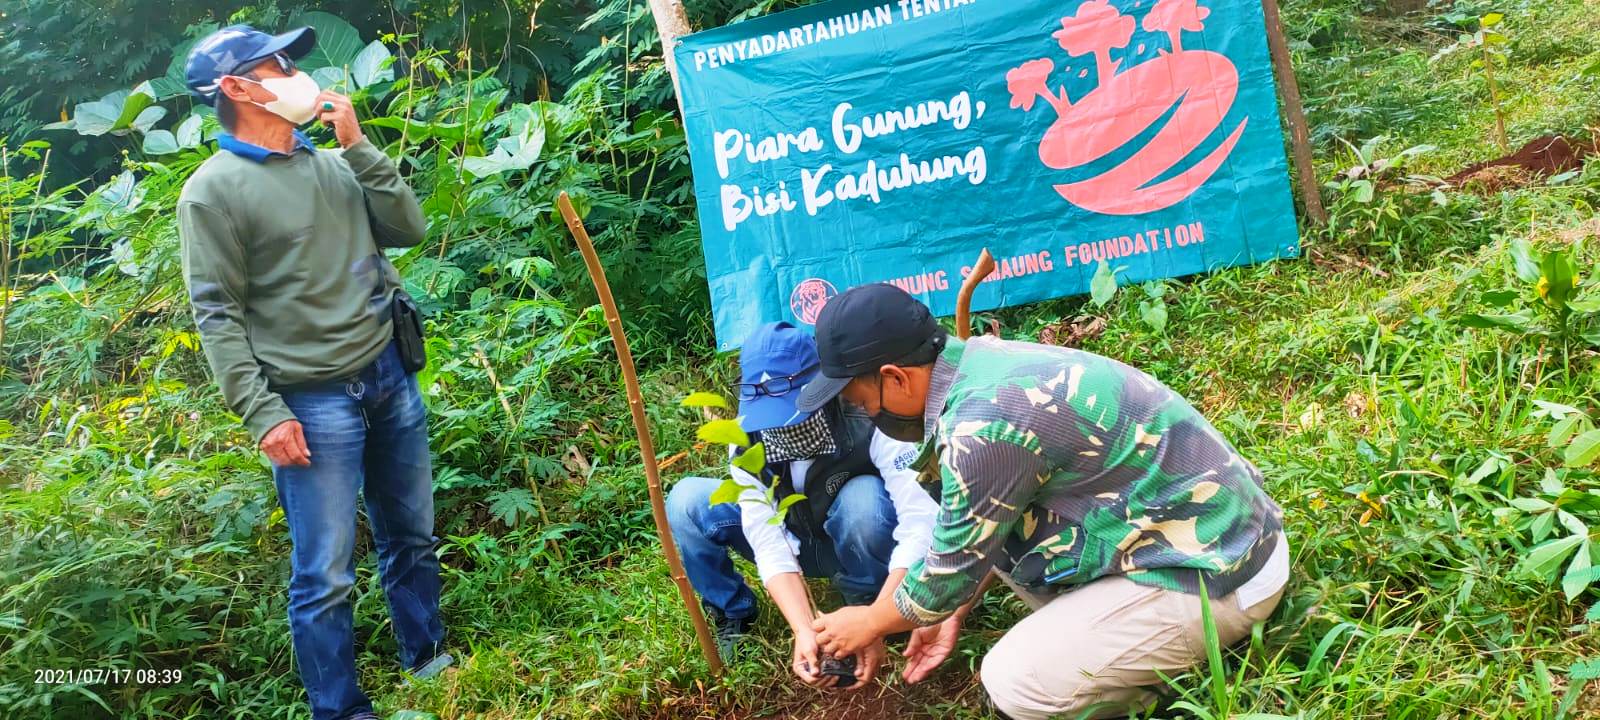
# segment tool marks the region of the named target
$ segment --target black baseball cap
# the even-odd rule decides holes
[[[796,408],[802,412],[811,412],[828,403],[855,377],[873,375],[885,364],[920,365],[934,361],[945,343],[946,333],[934,318],[928,307],[900,288],[889,284],[872,284],[855,287],[828,301],[821,311],[816,324],[816,337],[821,373],[803,388]]]

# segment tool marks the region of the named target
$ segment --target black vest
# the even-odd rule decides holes
[[[858,476],[880,474],[870,455],[874,427],[869,417],[856,411],[842,409],[840,403],[832,402],[820,411],[829,414],[828,423],[836,448],[835,452],[814,457],[805,475],[804,492],[805,499],[790,506],[785,517],[785,527],[803,542],[821,542],[828,539],[822,525],[837,495],[847,481]],[[777,481],[774,497],[777,502],[797,493],[791,469],[793,462],[784,462],[765,468],[762,480],[770,486]]]

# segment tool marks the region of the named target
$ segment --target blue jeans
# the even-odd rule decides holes
[[[405,372],[392,345],[352,380],[284,392],[281,396],[303,426],[305,438],[312,457],[310,466],[274,466],[274,479],[293,545],[292,574],[289,586],[289,620],[296,660],[315,720],[331,720],[373,710],[370,701],[358,686],[354,654],[353,613],[350,598],[355,579],[354,553],[358,494],[363,495],[378,555],[380,572],[403,665],[412,669],[434,658],[445,635],[440,616],[440,567],[434,551],[432,480],[425,412],[415,377]]]
[[[829,510],[823,526],[832,546],[802,538],[798,561],[807,577],[831,577],[849,605],[871,604],[887,578],[889,557],[895,545],[893,533],[897,517],[881,477],[865,475],[847,480]],[[729,548],[750,560],[753,553],[742,531],[740,510],[735,502],[709,506],[709,498],[722,480],[692,477],[683,479],[672,488],[666,501],[669,524],[682,557],[688,578],[705,603],[731,618],[750,618],[757,612],[756,598],[730,559]]]

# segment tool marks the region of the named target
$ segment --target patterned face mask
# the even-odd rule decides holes
[[[827,413],[818,410],[809,418],[797,424],[761,431],[761,440],[765,449],[768,464],[806,459],[835,452],[837,448],[826,418]]]

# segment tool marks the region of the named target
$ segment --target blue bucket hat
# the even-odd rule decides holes
[[[744,431],[753,432],[791,425],[808,419],[812,412],[799,412],[795,407],[803,386],[818,374],[819,362],[815,341],[810,334],[785,321],[761,325],[747,337],[742,347],[740,360],[741,380],[738,390],[740,399],[738,420]]]
[[[277,35],[270,35],[247,25],[233,25],[219,30],[195,44],[186,61],[186,84],[191,93],[207,105],[214,105],[219,89],[219,81],[225,75],[235,75],[246,71],[256,63],[280,52],[293,59],[298,59],[309,53],[315,44],[315,30],[310,27],[303,27]]]

